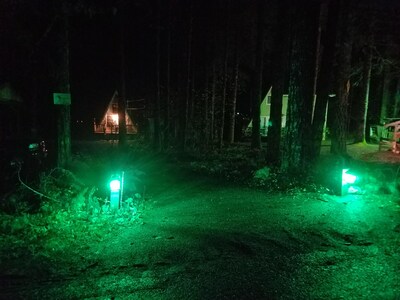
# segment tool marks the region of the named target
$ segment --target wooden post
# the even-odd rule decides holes
[[[57,113],[57,152],[57,166],[61,168],[65,168],[69,163],[71,159],[71,141],[70,118],[70,110],[71,98],[69,93],[54,93],[53,95],[54,105],[58,106]]]
[[[58,126],[58,167],[65,168],[70,163],[71,157],[71,143],[70,120],[70,105],[61,105],[59,108],[59,112],[57,124]]]
[[[69,39],[68,16],[65,10],[63,15],[59,46],[60,64],[58,82],[58,88],[61,93],[54,93],[54,104],[59,106],[58,112],[57,127],[58,131],[57,146],[58,153],[57,162],[58,167],[63,168],[67,167],[71,160],[71,141],[70,118],[70,106],[71,102],[69,72]]]

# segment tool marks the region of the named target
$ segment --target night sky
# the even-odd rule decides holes
[[[52,100],[52,93],[57,91],[54,75],[59,71],[59,62],[56,55],[61,28],[60,23],[63,9],[68,12],[70,53],[70,82],[72,97],[72,121],[81,120],[90,125],[94,117],[100,119],[113,93],[121,86],[121,38],[122,34],[125,56],[126,95],[128,99],[138,99],[145,98],[150,103],[155,96],[156,70],[156,40],[158,26],[161,26],[160,37],[161,60],[160,64],[161,88],[165,90],[167,41],[168,27],[171,23],[171,86],[176,94],[181,91],[185,77],[185,68],[190,17],[190,9],[193,17],[192,56],[193,61],[192,76],[195,81],[194,90],[202,90],[206,80],[203,75],[209,71],[208,66],[215,56],[221,57],[223,53],[223,42],[225,38],[227,7],[229,7],[229,38],[232,45],[237,33],[240,46],[240,85],[238,111],[249,114],[250,108],[252,67],[254,60],[256,29],[257,1],[181,1],[177,0],[165,1],[101,1],[79,0],[72,1],[2,0],[0,4],[0,85],[9,82],[21,94],[29,114],[36,109],[40,130],[49,132],[48,121],[54,119]],[[384,60],[388,49],[392,50],[390,55],[394,62],[394,74],[398,76],[399,47],[400,41],[396,34],[398,27],[399,1],[370,1],[376,16],[377,52]],[[266,34],[265,38],[263,86],[267,91],[272,76],[270,69],[273,31],[277,1],[267,1],[265,20]],[[356,15],[361,15],[365,3],[359,6]],[[362,25],[358,25],[357,35],[363,31]],[[213,46],[215,38],[219,42],[214,49]],[[228,69],[232,72],[232,62]],[[304,8],[308,9],[306,0]]]

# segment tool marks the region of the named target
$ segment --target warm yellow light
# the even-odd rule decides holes
[[[119,118],[118,114],[113,114],[112,117],[113,122],[118,125],[118,122]]]

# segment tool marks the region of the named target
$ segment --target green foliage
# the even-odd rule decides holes
[[[12,214],[20,215],[32,211],[33,203],[36,203],[37,201],[33,195],[22,186],[18,186],[11,192],[3,196],[0,202],[0,211],[7,213]]]
[[[322,188],[314,183],[312,176],[301,174],[286,172],[266,167],[265,153],[260,150],[255,150],[249,151],[248,147],[240,146],[234,146],[223,150],[221,152],[209,153],[203,155],[190,157],[190,170],[200,174],[209,176],[229,182],[240,183],[249,186],[253,188],[257,188],[272,192],[277,191],[288,191],[297,189],[311,191],[316,191]]]
[[[248,186],[271,192],[282,191],[293,192],[297,191],[318,192],[333,194],[331,187],[318,180],[318,176],[314,173],[307,174],[291,172],[284,172],[280,170],[267,167],[264,152],[262,151],[249,151],[248,147],[242,146],[233,146],[219,152],[209,153],[188,158],[190,170],[200,174],[223,180],[229,182],[241,183]],[[330,174],[330,170],[325,170],[324,174]]]
[[[109,191],[103,188],[107,186],[106,174],[108,165],[104,156],[94,154],[93,156],[80,155],[75,157],[73,171],[57,168],[41,175],[39,184],[30,190],[21,185],[6,197],[6,201],[2,201],[0,216],[0,245],[0,259],[9,258],[30,257],[29,260],[41,257],[52,257],[55,251],[63,255],[67,253],[75,253],[86,244],[112,236],[112,232],[118,231],[122,227],[137,221],[141,216],[145,202],[143,196],[134,183],[127,185],[121,209],[117,211],[110,211],[109,206]],[[142,172],[127,169],[126,175],[128,180],[137,181]]]
[[[230,182],[245,182],[251,178],[256,170],[262,167],[265,163],[260,152],[250,152],[243,147],[237,146],[235,147],[231,147],[224,149],[220,152],[208,153],[194,157],[190,163],[190,169],[198,173],[209,176],[212,176],[216,178],[226,180]]]
[[[273,169],[268,171],[268,176],[266,177],[255,176],[248,182],[249,186],[259,188],[272,192],[281,191],[292,192],[296,191],[311,192],[317,192],[321,191],[326,192],[326,190],[320,184],[316,184],[312,176],[304,176],[304,174],[298,174],[283,172],[278,171],[280,170]],[[265,174],[265,168],[261,169]]]

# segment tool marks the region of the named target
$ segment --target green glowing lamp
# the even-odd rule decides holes
[[[357,178],[358,177],[352,174],[348,173],[349,169],[343,169],[342,172],[342,185],[350,184],[354,184]]]
[[[110,181],[110,188],[111,192],[115,191],[119,191],[121,186],[121,183],[119,179],[114,179]]]
[[[34,151],[38,150],[39,146],[39,144],[37,143],[30,143],[28,147],[30,151]]]
[[[360,189],[357,187],[352,185],[358,180],[356,179],[358,179],[356,175],[350,173],[349,170],[350,169],[343,169],[342,172],[342,189],[341,194],[344,195],[348,194],[352,194],[360,192]]]
[[[121,205],[122,191],[123,184],[120,176],[113,176],[110,181],[109,183],[110,191],[110,209],[113,210],[117,210],[119,209]]]

